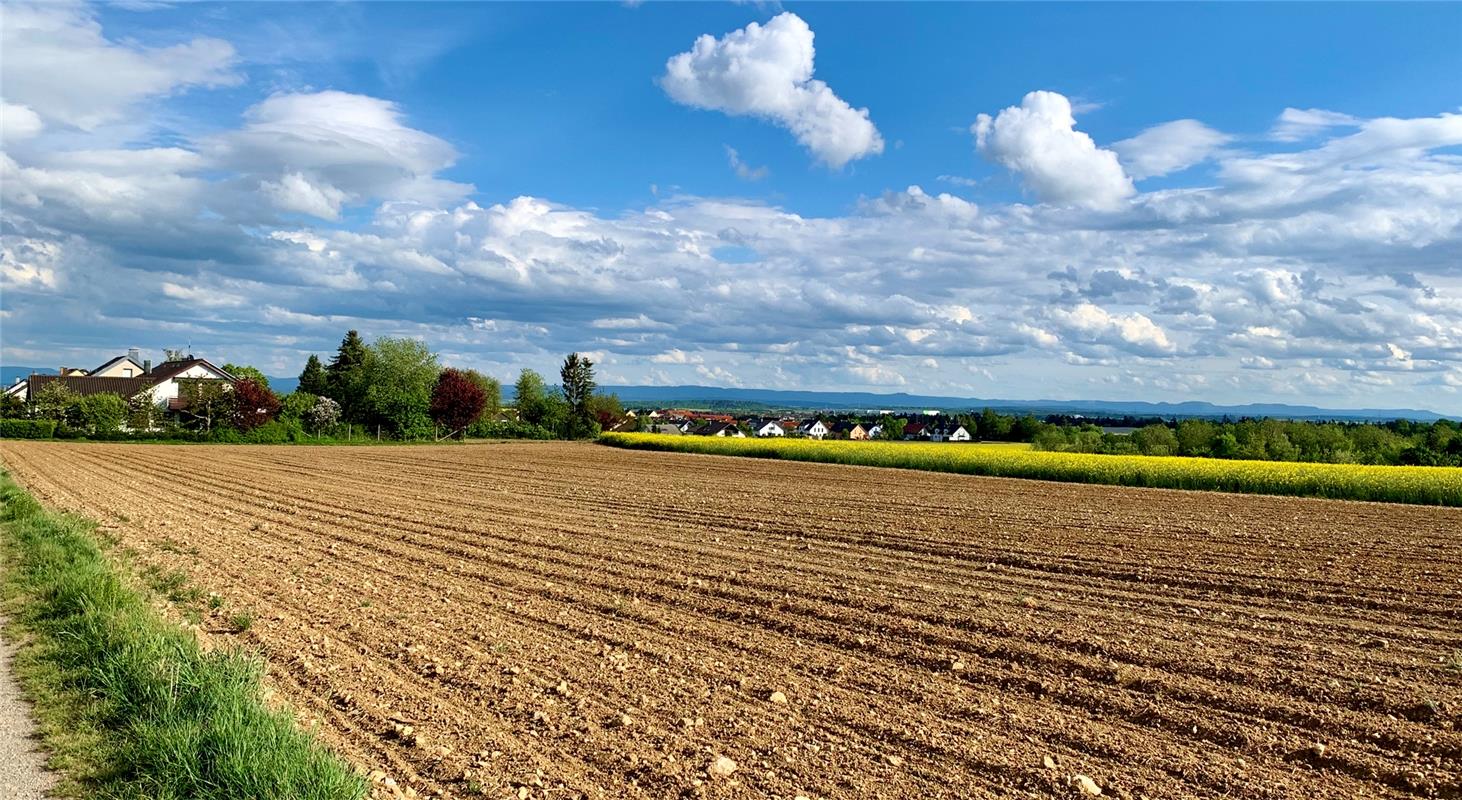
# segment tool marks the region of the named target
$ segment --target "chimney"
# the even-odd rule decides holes
[[[132,360],[135,363],[140,363],[140,349],[135,347],[129,349],[127,353],[128,358]]]
[[[150,359],[148,359],[143,361],[143,370],[144,374],[150,374],[152,370],[152,363]]]

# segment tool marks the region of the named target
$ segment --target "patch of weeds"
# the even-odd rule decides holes
[[[241,612],[228,617],[227,622],[234,632],[241,633],[248,631],[253,625],[255,618],[253,614],[248,612]]]
[[[213,610],[218,610],[224,605],[224,601],[221,595],[214,593],[209,595],[207,603],[209,608]]]
[[[202,589],[188,584],[188,576],[178,569],[158,576],[159,570],[154,570],[154,577],[151,582],[152,587],[173,603],[194,603],[200,600],[203,595]]]
[[[1449,670],[1462,675],[1462,649],[1454,651],[1446,662],[1446,666]]]

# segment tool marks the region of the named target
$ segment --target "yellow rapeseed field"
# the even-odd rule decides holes
[[[917,469],[968,474],[1131,486],[1190,489],[1457,506],[1462,506],[1462,468],[1416,467],[1228,460],[1204,458],[1058,453],[1000,444],[834,441],[798,439],[745,439],[648,434],[607,433],[600,438],[603,443],[618,447]]]

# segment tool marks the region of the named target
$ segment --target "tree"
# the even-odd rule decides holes
[[[324,394],[336,400],[341,406],[342,414],[346,420],[363,421],[367,408],[365,398],[367,390],[366,364],[369,354],[366,346],[356,330],[351,330],[345,336],[335,357],[326,369],[327,389]]]
[[[987,407],[983,409],[977,424],[979,430],[974,434],[979,438],[985,440],[1004,440],[1009,438],[1015,419],[1011,417],[1002,415]]]
[[[1218,427],[1211,422],[1199,419],[1186,419],[1179,424],[1176,431],[1176,436],[1178,443],[1178,453],[1185,456],[1212,456],[1215,441],[1220,431]]]
[[[1179,440],[1171,428],[1164,424],[1152,424],[1139,429],[1131,434],[1130,438],[1132,443],[1140,453],[1146,455],[1165,456],[1178,454]]]
[[[159,407],[154,402],[150,393],[141,393],[129,399],[128,404],[128,411],[126,423],[129,429],[136,431],[145,431],[153,429],[159,412]]]
[[[233,391],[226,381],[207,379],[184,379],[179,381],[179,397],[182,402],[180,411],[190,417],[207,431],[211,431],[216,423],[220,423],[230,418],[233,412]]]
[[[116,393],[97,393],[79,398],[72,407],[72,417],[77,426],[89,433],[112,433],[117,431],[128,418],[129,408],[127,401]]]
[[[395,433],[404,437],[430,435],[431,423],[428,415],[432,394],[440,369],[435,355],[420,341],[408,338],[382,337],[369,347],[363,373],[366,382],[365,403],[368,413]]]
[[[591,418],[603,429],[608,428],[622,421],[626,415],[617,395],[596,393],[589,400],[588,406]]]
[[[549,409],[545,385],[541,376],[533,370],[524,368],[515,384],[515,407],[520,420],[529,424],[544,425]]]
[[[305,417],[307,428],[317,434],[330,429],[337,425],[342,417],[339,403],[328,397],[319,397],[314,406]]]
[[[67,418],[69,411],[78,398],[77,394],[61,381],[50,381],[31,398],[32,414],[36,418],[56,420],[63,423]]]
[[[1014,420],[1010,432],[1010,441],[1033,441],[1034,437],[1047,425],[1031,414],[1027,414]]]
[[[319,399],[316,395],[298,390],[281,398],[280,405],[279,417],[288,420],[302,421],[316,405]]]
[[[568,412],[566,438],[577,438],[593,435],[594,420],[589,408],[589,402],[596,388],[592,360],[573,352],[565,360],[560,371],[563,398],[568,407]]]
[[[460,371],[483,391],[485,402],[483,412],[483,416],[493,416],[499,413],[502,407],[502,390],[501,383],[496,379],[485,375],[475,370],[468,369]]]
[[[268,378],[258,369],[251,366],[228,363],[221,368],[238,380],[250,380],[268,391],[269,387]]]
[[[445,369],[439,375],[431,394],[429,412],[433,421],[446,428],[450,435],[459,434],[480,417],[486,404],[486,398],[483,389],[464,372],[456,369]]]
[[[280,411],[281,404],[277,396],[268,389],[252,380],[240,380],[234,386],[233,394],[234,398],[231,421],[239,431],[248,432],[274,419]]]
[[[906,425],[906,420],[889,415],[885,415],[880,421],[881,430],[879,438],[886,440],[902,440]]]
[[[311,354],[308,358],[305,366],[299,377],[297,391],[303,392],[316,396],[327,395],[329,390],[328,378],[325,370],[318,356]]]

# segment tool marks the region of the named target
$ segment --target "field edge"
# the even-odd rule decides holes
[[[236,647],[205,651],[191,632],[163,617],[127,569],[104,551],[94,520],[50,511],[0,468],[0,557],[5,561],[0,593],[9,622],[3,634],[18,644],[12,668],[32,707],[50,767],[59,774],[53,796],[123,798],[168,797],[340,800],[365,797],[367,784],[358,772],[297,726],[292,712],[265,706],[261,662]]]
[[[1377,466],[1298,462],[1241,461],[1192,457],[1082,454],[1041,451],[980,450],[981,444],[891,443],[880,449],[877,443],[791,439],[741,439],[610,432],[599,435],[597,443],[616,448],[877,467],[980,476],[1133,487],[1457,507],[1462,506],[1462,469],[1442,467]]]

